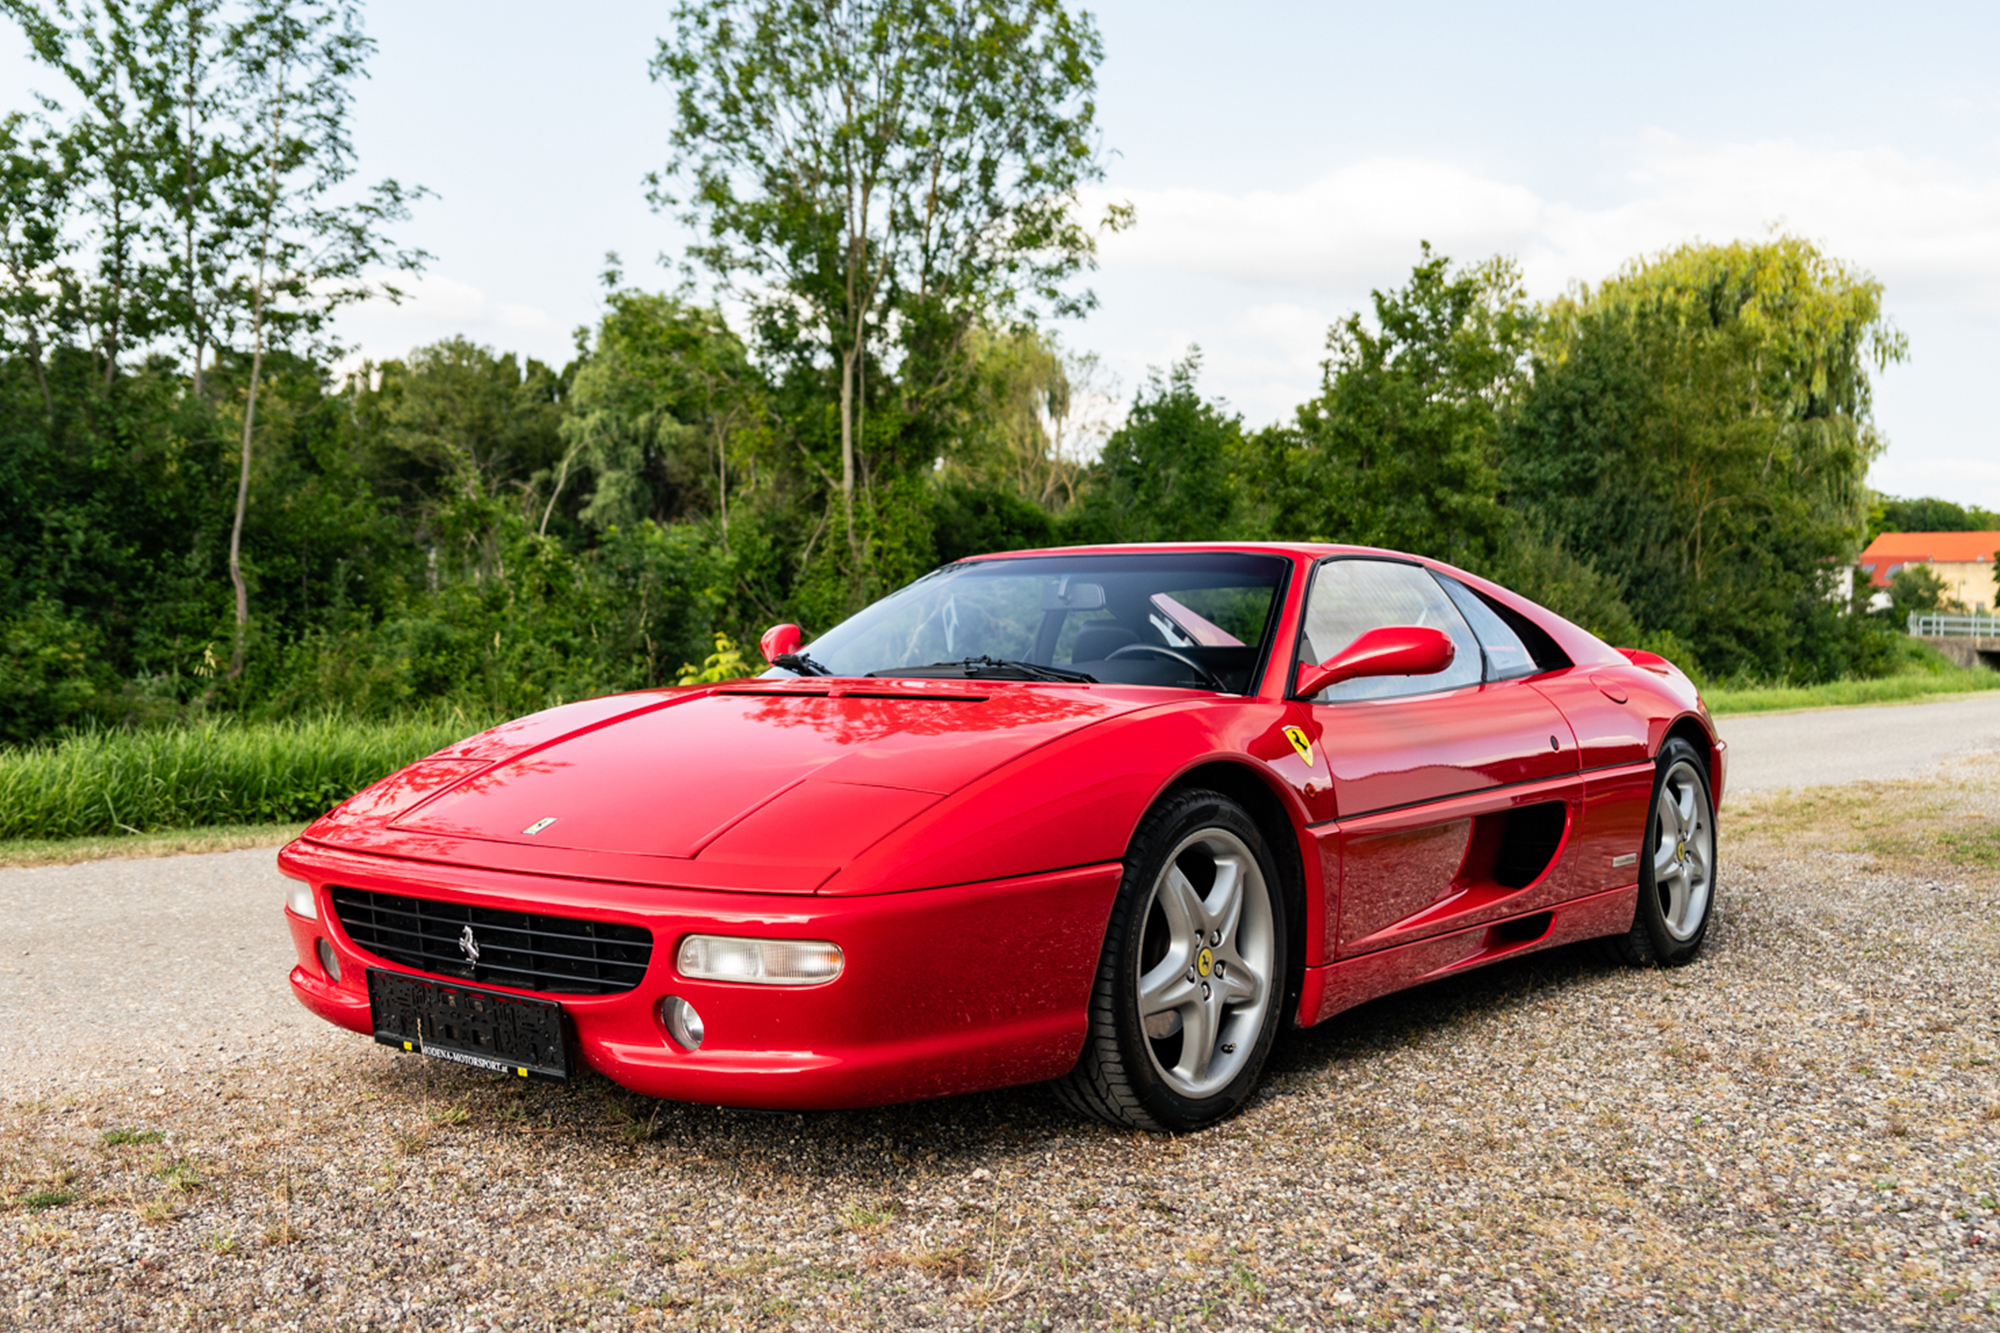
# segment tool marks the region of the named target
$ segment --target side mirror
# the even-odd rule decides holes
[[[1311,698],[1330,686],[1353,678],[1434,674],[1448,668],[1455,659],[1456,646],[1443,631],[1427,626],[1382,626],[1363,633],[1338,655],[1316,665],[1303,663],[1298,669],[1295,693],[1302,698]]]
[[[799,625],[791,623],[781,623],[766,630],[760,638],[760,650],[766,662],[775,664],[778,657],[796,653],[802,644],[803,632]]]

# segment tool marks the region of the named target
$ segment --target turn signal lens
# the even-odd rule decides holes
[[[815,985],[837,979],[845,965],[842,951],[831,942],[779,940],[691,934],[681,941],[675,965],[682,976],[694,979],[776,985]]]
[[[286,877],[286,907],[294,914],[309,920],[316,919],[316,908],[312,887],[306,882]]]
[[[673,1040],[687,1050],[692,1051],[700,1047],[705,1034],[703,1023],[697,1011],[683,998],[669,996],[661,1001],[661,1015]]]

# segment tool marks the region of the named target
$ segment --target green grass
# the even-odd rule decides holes
[[[113,1146],[161,1142],[166,1137],[162,1131],[154,1130],[112,1129],[103,1132],[100,1137],[105,1146]]]
[[[270,723],[203,722],[181,728],[75,733],[48,745],[0,750],[0,860],[25,840],[48,844],[80,839],[110,839],[101,855],[144,853],[137,836],[128,852],[119,838],[186,829],[278,840],[281,825],[299,825],[395,769],[479,729],[479,724],[457,717],[420,716],[377,723],[325,716]],[[79,859],[49,845],[40,859]]]
[[[1712,713],[1718,715],[1908,702],[1944,696],[2000,689],[2000,672],[1982,668],[1969,670],[1954,668],[1943,670],[1920,670],[1874,679],[1852,679],[1811,686],[1774,685],[1747,687],[1720,687],[1703,690],[1703,697]]]

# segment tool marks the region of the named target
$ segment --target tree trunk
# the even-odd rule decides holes
[[[253,302],[253,363],[242,434],[239,479],[230,547],[229,568],[235,599],[235,630],[229,679],[239,679],[244,668],[248,617],[247,589],[241,570],[240,553],[251,465],[254,422],[265,345],[263,336],[271,239],[278,194],[277,152],[281,142],[287,69],[280,65],[271,115],[272,130],[267,155],[267,178],[265,208],[259,238],[257,276]]]
[[[113,260],[112,307],[109,323],[104,332],[105,364],[103,390],[108,395],[114,387],[122,332],[122,318],[128,241],[124,234],[123,215],[123,191],[114,194],[113,211]]]
[[[48,381],[45,367],[38,340],[31,338],[28,345],[29,357],[34,367],[47,415],[52,423],[55,416],[52,393]]]
[[[854,397],[856,364],[860,351],[858,344],[843,353],[840,413],[841,418],[842,471],[841,486],[844,514],[850,548],[858,559],[859,547],[854,527],[855,452],[854,429]]]
[[[191,6],[188,13],[187,61],[184,88],[186,123],[186,137],[184,145],[183,192],[187,313],[194,333],[193,394],[197,402],[204,397],[203,355],[207,341],[197,296],[195,271],[196,221],[194,182],[197,147],[196,100],[198,67],[199,11]]]
[[[716,440],[718,455],[718,497],[720,518],[724,549],[728,551],[729,537],[729,527],[727,501],[726,433],[719,428],[716,432]]]
[[[232,680],[240,677],[244,669],[248,618],[247,588],[242,571],[240,556],[251,466],[253,432],[263,353],[262,328],[262,292],[260,283],[256,319],[255,348],[241,443],[239,478],[229,552],[229,570],[235,598],[235,627],[229,676]]]

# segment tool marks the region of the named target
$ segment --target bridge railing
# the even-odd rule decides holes
[[[1920,637],[1953,637],[2000,638],[2000,617],[1986,614],[1912,613],[1908,616],[1908,634]]]

